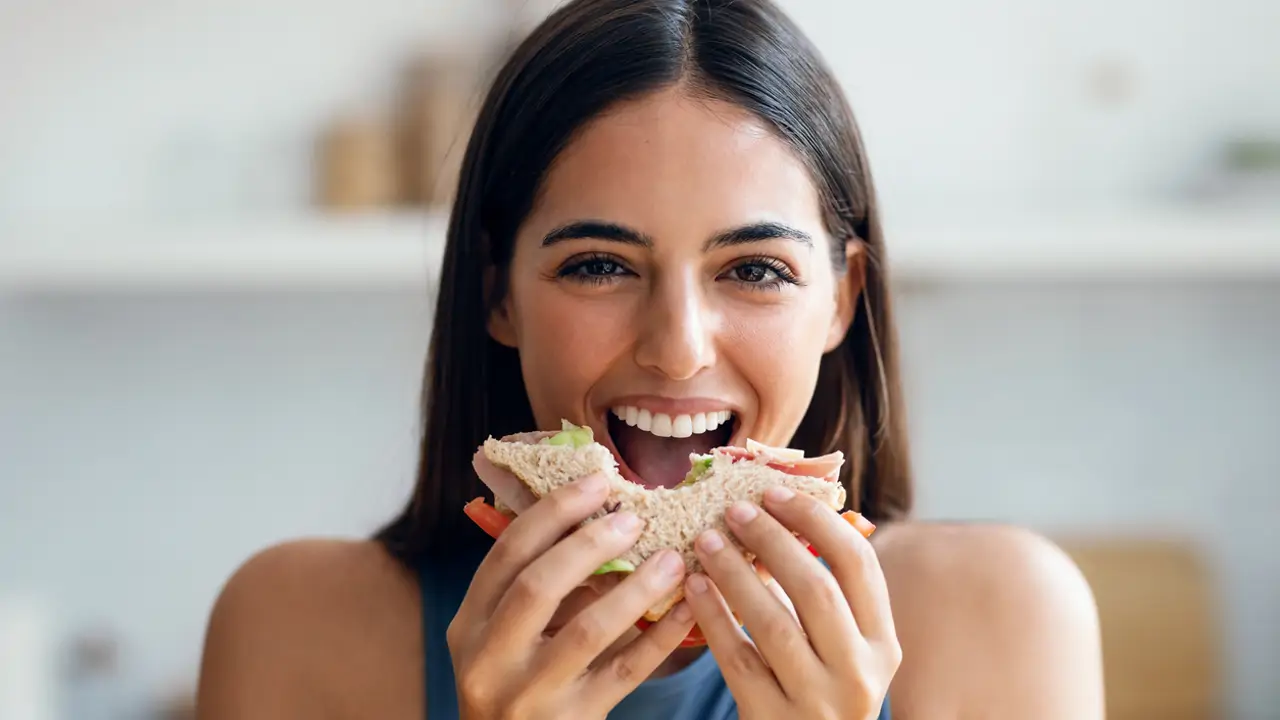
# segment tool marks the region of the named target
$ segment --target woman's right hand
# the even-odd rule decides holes
[[[602,507],[608,491],[604,476],[592,475],[553,491],[519,516],[500,536],[476,572],[472,584],[448,630],[447,641],[453,659],[460,713],[465,720],[567,718],[603,718],[617,703],[646,679],[680,644],[693,625],[692,612],[682,603],[630,642],[613,649],[614,642],[628,633],[645,611],[677,587],[685,574],[680,554],[667,550],[650,558],[627,577],[551,633],[547,629],[562,602],[602,564],[622,554],[636,542],[642,528],[633,514],[614,513],[563,536]]]

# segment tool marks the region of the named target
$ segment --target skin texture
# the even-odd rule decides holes
[[[749,438],[785,446],[804,415],[816,380],[820,355],[840,342],[851,320],[856,277],[838,280],[831,266],[817,192],[801,162],[754,118],[728,104],[692,99],[676,89],[617,108],[589,125],[553,165],[536,206],[518,233],[506,301],[491,323],[491,333],[501,342],[519,348],[527,390],[539,426],[557,427],[560,417],[592,426],[597,436],[608,435],[603,416],[614,399],[639,395],[673,398],[712,398],[739,411],[733,445]],[[582,220],[602,220],[635,230],[653,239],[651,250],[594,238],[576,239],[542,248],[542,239],[557,228]],[[780,222],[809,236],[810,243],[784,238],[705,251],[705,244],[719,234],[757,222]],[[589,282],[593,268],[581,269],[577,281],[555,275],[592,254],[604,255],[619,267],[604,283]],[[800,284],[741,283],[762,267],[760,256],[781,264]]]
[[[775,487],[764,494],[765,509],[742,501],[728,510],[728,527],[772,569],[780,587],[793,599],[793,608],[786,607],[756,580],[752,568],[714,529],[699,538],[695,548],[708,576],[695,575],[686,582],[688,600],[744,718],[812,717],[875,718],[901,657],[884,577],[871,546],[858,532],[815,499]],[[828,561],[830,573],[792,537],[792,532],[802,533]],[[731,620],[730,607],[738,609],[746,631]]]
[[[678,608],[622,648],[614,643],[647,607],[678,584],[685,571],[678,553],[668,551],[654,555],[610,591],[580,610],[554,634],[546,629],[555,621],[561,602],[595,568],[636,542],[642,525],[633,513],[616,513],[576,531],[564,541],[558,539],[602,505],[608,493],[605,478],[597,474],[552,492],[505,531],[478,569],[467,594],[448,631],[448,644],[454,663],[462,718],[602,718],[675,649],[694,624],[688,609]]]
[[[1013,528],[906,524],[882,527],[869,544],[833,512],[800,499],[770,498],[728,522],[731,530],[770,567],[779,582],[771,593],[733,551],[714,551],[714,537],[698,543],[706,576],[662,575],[654,563],[601,596],[569,589],[634,536],[601,527],[556,540],[599,504],[592,494],[574,489],[517,517],[486,560],[448,634],[466,717],[488,718],[517,707],[521,717],[601,717],[628,687],[689,662],[689,653],[669,654],[695,618],[701,626],[745,717],[873,717],[890,680],[895,718],[1102,718],[1101,659],[1096,614],[1088,587],[1072,563],[1046,540]],[[676,88],[615,108],[584,129],[549,172],[542,194],[518,236],[506,300],[489,321],[493,338],[520,349],[525,382],[540,426],[553,426],[563,417],[605,432],[604,413],[618,397],[709,398],[734,409],[740,420],[733,443],[751,438],[784,446],[805,413],[821,354],[844,336],[859,289],[857,246],[848,249],[855,272],[841,277],[831,267],[815,189],[799,161],[755,120],[727,104],[689,98]],[[201,680],[199,714],[204,720],[307,717],[420,719],[423,715],[420,610],[415,579],[370,542],[300,541],[266,550],[231,578],[211,616]],[[685,581],[691,617],[676,612],[641,636],[616,619]],[[650,248],[594,236],[543,245],[546,235],[581,220],[618,224],[650,239]],[[790,237],[708,249],[710,238],[758,221],[786,225],[811,238],[812,245]],[[775,275],[759,270],[761,256],[799,281],[754,288]],[[833,568],[825,572],[787,530],[809,538]],[[729,617],[732,606],[758,641],[750,644]]]

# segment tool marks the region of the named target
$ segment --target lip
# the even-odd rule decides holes
[[[663,413],[671,416],[684,414],[690,415],[728,410],[736,416],[740,411],[735,404],[721,399],[700,397],[684,398],[674,398],[651,395],[631,395],[612,399],[602,410],[606,413],[615,407],[630,406],[648,410],[652,413]]]

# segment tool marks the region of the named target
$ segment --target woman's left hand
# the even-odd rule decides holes
[[[744,718],[829,719],[874,720],[901,659],[883,571],[869,542],[847,521],[817,500],[774,487],[764,495],[764,509],[748,503],[737,503],[725,516],[732,534],[768,569],[794,604],[795,616],[759,578],[753,568],[724,536],[709,530],[696,542],[696,551],[707,575],[695,574],[686,581],[686,598]],[[805,538],[828,563],[829,572],[792,533]],[[730,607],[742,619],[750,638],[733,618]]]

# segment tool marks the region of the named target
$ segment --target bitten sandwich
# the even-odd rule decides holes
[[[591,429],[564,422],[561,432],[529,432],[486,441],[472,460],[477,474],[495,496],[493,507],[479,497],[464,508],[466,514],[495,538],[513,518],[554,489],[595,472],[604,474],[611,486],[606,506],[585,523],[611,512],[631,511],[645,524],[636,544],[625,554],[602,566],[596,573],[630,572],[652,555],[669,548],[681,553],[689,574],[702,569],[693,548],[696,537],[713,527],[737,545],[724,523],[724,512],[737,501],[760,503],[766,489],[779,485],[815,498],[839,512],[843,507],[847,496],[837,477],[845,459],[840,452],[808,459],[799,450],[770,447],[748,440],[745,447],[718,447],[705,454],[691,454],[689,471],[676,487],[645,487],[622,478],[612,451],[595,441]],[[682,587],[645,612],[644,621],[656,622],[684,596]],[[749,561],[754,557],[739,546]]]

